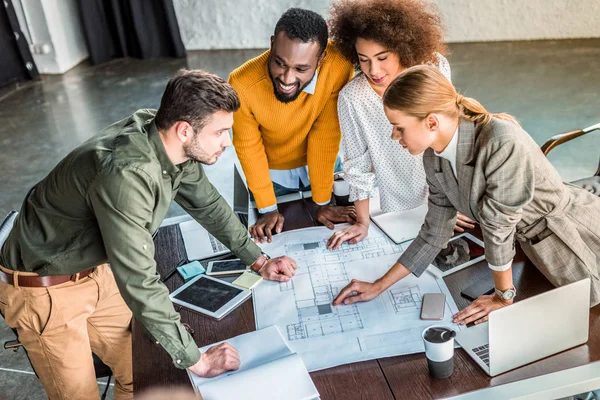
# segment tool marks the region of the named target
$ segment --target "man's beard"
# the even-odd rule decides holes
[[[278,91],[278,84],[271,74],[269,69],[269,76],[272,82],[274,90],[274,94],[277,99],[281,102],[285,103],[289,103],[297,99],[304,89],[309,85],[312,80],[312,78],[305,84],[297,90],[294,94],[290,96],[291,95],[284,94]]]
[[[183,146],[183,152],[185,157],[205,165],[211,165],[215,164],[218,159],[217,157],[213,162],[212,160],[214,156],[212,158],[198,143],[197,136],[195,136],[189,146]]]

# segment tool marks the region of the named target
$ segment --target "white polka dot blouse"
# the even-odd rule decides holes
[[[368,198],[373,194],[375,187],[379,186],[381,208],[383,212],[402,211],[418,207],[426,201],[428,189],[421,155],[413,156],[396,141],[391,139],[392,127],[385,115],[381,97],[373,90],[364,74],[360,73],[340,91],[338,102],[338,112],[344,149],[344,158],[343,167],[346,179],[350,185],[350,201],[360,200]],[[436,66],[450,81],[451,77],[450,68],[447,60],[442,55],[437,54],[438,61]]]

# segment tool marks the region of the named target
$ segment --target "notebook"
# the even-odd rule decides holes
[[[238,350],[241,361],[240,368],[236,371],[228,372],[213,378],[201,378],[188,370],[188,374],[195,392],[205,400],[234,399],[255,400],[273,400],[277,399],[302,400],[319,399],[319,394],[300,356],[290,350],[276,326],[272,326],[267,328],[238,336],[226,341]],[[220,343],[221,342],[200,348],[202,354],[209,348]]]

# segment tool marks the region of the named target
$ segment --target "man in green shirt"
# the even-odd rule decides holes
[[[249,238],[248,233],[226,202],[207,179],[201,164],[214,164],[231,141],[228,132],[233,122],[233,113],[241,106],[234,89],[217,76],[201,71],[181,70],[167,85],[158,111],[142,110],[108,127],[73,151],[28,193],[10,234],[0,251],[0,308],[9,326],[15,328],[50,398],[98,398],[98,392],[91,356],[92,350],[113,370],[116,380],[115,399],[132,398],[131,312],[157,343],[165,349],[177,368],[188,368],[198,375],[210,377],[239,367],[239,355],[230,345],[215,346],[201,356],[195,342],[182,325],[156,270],[152,234],[157,231],[173,199],[238,257],[267,279],[288,281],[295,273],[296,263],[287,257],[267,259]]]

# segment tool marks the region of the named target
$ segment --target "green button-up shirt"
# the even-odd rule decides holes
[[[47,177],[29,191],[10,234],[0,252],[0,264],[14,270],[35,272],[44,275],[73,274],[104,263],[109,262],[122,296],[138,321],[143,324],[153,338],[169,353],[177,367],[186,368],[198,362],[200,354],[196,344],[180,322],[180,317],[169,298],[169,292],[157,275],[152,234],[158,229],[173,199],[246,264],[252,264],[260,255],[260,249],[250,240],[246,229],[239,221],[230,207],[208,180],[201,165],[191,160],[175,166],[168,157],[154,122],[155,110],[139,110],[131,116],[108,127],[73,151],[54,168]]]

